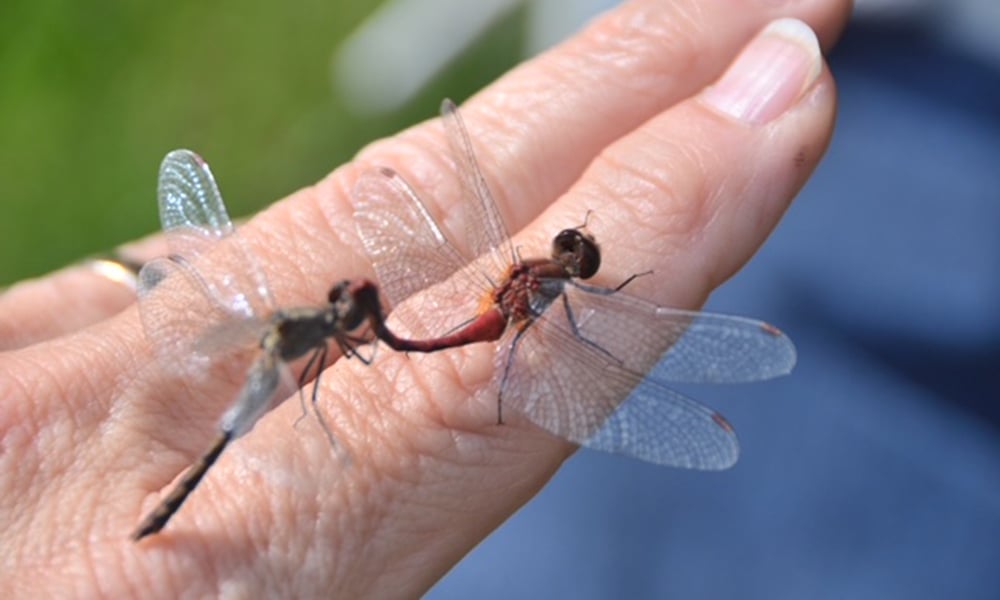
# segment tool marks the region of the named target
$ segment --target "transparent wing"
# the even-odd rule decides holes
[[[403,327],[399,333],[428,337],[441,335],[474,315],[478,301],[489,281],[467,266],[468,262],[448,240],[416,193],[398,173],[388,168],[377,168],[362,174],[353,190],[356,227],[377,274],[381,294],[395,310],[391,318]],[[420,291],[424,292],[420,304],[403,304],[404,300]]]
[[[790,339],[773,325],[752,318],[690,311],[661,307],[621,292],[571,282],[564,290],[581,338],[591,341],[607,354],[615,357],[622,367],[663,382],[720,383],[740,383],[764,380],[790,373],[796,362],[796,350]],[[572,329],[564,316],[562,324],[551,316],[541,327],[556,325]],[[575,343],[572,347],[583,348],[587,343]]]
[[[461,183],[468,241],[471,257],[464,257],[448,240],[416,193],[399,174],[387,167],[364,173],[354,187],[355,219],[357,229],[376,270],[382,295],[394,309],[392,317],[402,334],[437,337],[458,327],[476,314],[483,296],[496,283],[516,257],[503,221],[476,160],[469,135],[455,105],[449,99],[442,103],[442,118]],[[399,305],[418,291],[424,291],[420,305]]]
[[[243,386],[234,401],[220,419],[219,429],[232,435],[234,439],[247,433],[261,417],[291,395],[297,386],[286,364],[270,353],[261,352],[247,370]]]
[[[649,379],[643,379],[601,425],[597,432],[581,444],[593,449],[634,457],[655,464],[702,470],[721,470],[729,468],[737,462],[740,453],[738,439],[731,425],[718,413],[680,394]],[[620,386],[636,381],[631,373],[622,373]]]
[[[558,325],[566,319],[563,304],[557,303],[550,307],[545,316],[531,325],[522,337],[505,381],[502,374],[510,357],[512,332],[505,336],[496,355],[497,378],[504,410],[515,410],[551,433],[587,447],[620,454],[661,465],[707,470],[726,469],[738,460],[739,448],[734,431],[721,415],[656,382],[625,368],[598,350],[581,342],[571,331]],[[491,386],[495,395],[497,387]]]
[[[355,210],[355,225],[378,276],[382,293],[394,307],[417,292],[447,279],[468,263],[447,239],[416,193],[399,174],[390,168],[383,167],[365,171],[356,183],[353,191]]]
[[[212,301],[206,291],[204,279],[187,264],[164,256],[147,263],[140,272],[138,285],[140,317],[145,331],[163,365],[171,371],[188,375],[206,376],[210,367],[219,361],[234,360],[234,355],[258,341],[269,324],[265,319],[258,317],[236,317],[219,303]]]
[[[516,257],[509,233],[476,159],[471,139],[456,105],[446,98],[441,105],[442,120],[461,181],[464,201],[463,206],[469,209],[466,218],[467,243],[471,254],[476,258],[488,256],[492,271],[501,272],[509,265],[515,263]]]
[[[171,258],[188,265],[191,272],[202,279],[204,292],[223,308],[238,316],[250,317],[269,313],[275,307],[264,274],[255,257],[246,249],[236,233],[209,167],[200,156],[190,150],[176,150],[167,154],[161,164],[158,188],[159,213],[163,230],[166,235]],[[224,250],[217,247],[217,243],[224,238],[230,238]]]
[[[234,233],[234,229],[216,183],[208,165],[200,156],[190,150],[181,149],[172,151],[165,156],[160,166],[158,186],[158,200],[161,225],[167,237],[170,254],[180,255],[190,260],[219,240]]]
[[[273,311],[273,303],[262,272],[256,260],[243,245],[235,231],[208,165],[196,154],[187,150],[175,150],[166,156],[161,165],[158,189],[159,211],[170,255],[147,263],[140,271],[138,289],[140,313],[146,333],[157,349],[158,354],[180,369],[205,363],[213,353],[222,354],[229,344],[241,347],[261,331],[263,317]]]

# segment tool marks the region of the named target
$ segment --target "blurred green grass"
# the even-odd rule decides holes
[[[148,234],[158,228],[155,191],[158,163],[171,148],[188,147],[205,156],[212,166],[234,218],[251,213],[330,172],[369,141],[435,114],[441,97],[464,98],[516,63],[523,36],[521,12],[503,20],[409,105],[393,115],[361,118],[350,113],[331,84],[332,56],[342,40],[379,4],[368,2],[323,2],[300,0],[285,3],[175,0],[169,3],[137,3],[115,0],[82,3],[65,0],[6,0],[0,10],[0,286],[58,268],[81,257]]]

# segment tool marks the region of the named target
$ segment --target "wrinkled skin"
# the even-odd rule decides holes
[[[490,378],[482,347],[411,358],[380,348],[372,367],[341,359],[323,373],[318,405],[350,459],[337,458],[315,420],[293,425],[300,411],[297,401],[285,402],[229,448],[164,532],[134,544],[128,533],[211,440],[213,427],[239,382],[153,385],[157,370],[129,292],[78,266],[15,287],[0,297],[0,331],[5,333],[0,364],[0,597],[97,596],[415,597],[429,588],[466,553],[535,494],[575,448],[526,425],[494,426],[491,407],[475,406],[468,398]],[[588,209],[597,209],[590,226],[606,249],[598,283],[613,283],[634,272],[652,269],[658,276],[641,278],[633,291],[661,304],[693,309],[752,256],[815,167],[832,135],[836,90],[827,67],[774,115],[748,123],[717,109],[703,90],[719,78],[740,52],[770,20],[787,15],[802,19],[815,30],[824,49],[831,47],[850,12],[849,2],[832,0],[749,1],[739,7],[699,0],[634,0],[608,12],[565,43],[522,65],[468,101],[462,109],[481,162],[519,247],[545,250],[554,232],[581,222]],[[348,276],[373,276],[353,228],[350,189],[360,170],[377,164],[398,169],[441,216],[462,201],[442,129],[430,120],[372,145],[317,184],[281,200],[242,227],[242,237],[259,257],[282,304],[316,304],[332,282]],[[462,223],[444,221],[460,235]]]

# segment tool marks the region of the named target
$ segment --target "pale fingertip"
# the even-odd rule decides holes
[[[797,19],[783,18],[772,22],[761,31],[741,53],[717,82],[705,90],[701,96],[702,101],[716,110],[738,121],[756,125],[771,121],[790,109],[819,76],[822,70],[822,57],[816,33],[805,23]]]

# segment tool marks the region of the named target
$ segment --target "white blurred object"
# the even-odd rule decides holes
[[[440,73],[491,26],[521,4],[527,4],[527,34],[525,56],[531,56],[570,36],[596,15],[620,3],[616,0],[388,0],[360,25],[336,51],[333,64],[334,85],[352,109],[360,113],[377,113],[395,110],[410,100],[434,77]],[[854,17],[863,20],[890,20],[920,23],[950,43],[1000,66],[1000,0],[856,0]]]
[[[619,0],[535,0],[528,3],[529,10],[527,44],[525,51],[526,56],[532,56],[571,36],[597,15],[610,9],[619,4]]]
[[[351,107],[360,112],[387,112],[399,107],[412,97],[434,76],[485,31],[494,22],[516,6],[520,0],[481,0],[474,2],[462,0],[391,0],[381,6],[348,37],[339,49],[334,61],[334,82]]]
[[[523,2],[528,2],[528,29],[526,55],[532,55],[571,35],[596,14],[619,3],[614,0],[479,0],[475,2],[464,0],[390,0],[381,6],[352,33],[337,50],[333,62],[334,84],[353,110],[368,113],[387,112],[398,108],[414,97],[426,84],[495,23]]]

